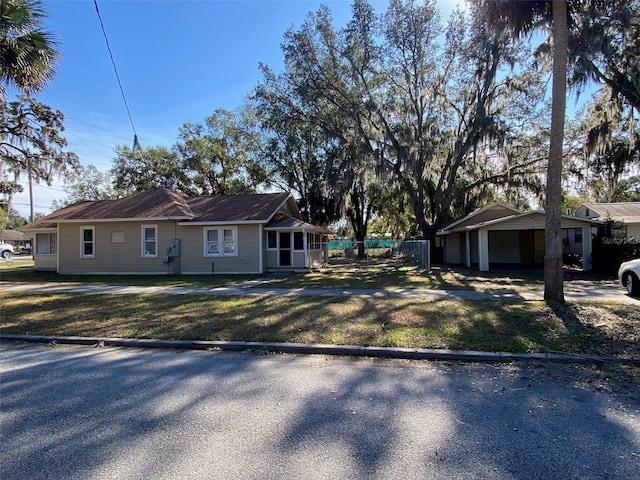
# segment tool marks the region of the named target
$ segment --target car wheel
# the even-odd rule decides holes
[[[640,295],[640,282],[637,276],[633,273],[626,273],[626,287],[627,293],[631,296],[636,296]]]
[[[9,250],[3,250],[1,254],[2,258],[7,258],[7,257],[9,254]]]

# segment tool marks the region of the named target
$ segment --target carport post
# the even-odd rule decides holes
[[[478,232],[478,243],[479,265],[479,271],[489,271],[489,259],[488,248],[489,244],[488,239],[488,230],[482,227]]]
[[[466,265],[469,269],[471,266],[471,251],[470,232],[466,230],[465,235],[465,241]]]
[[[592,243],[591,224],[585,224],[582,228],[582,247],[583,267],[583,271],[590,271],[592,268],[591,258],[592,256]]]

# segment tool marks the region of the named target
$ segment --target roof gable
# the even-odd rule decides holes
[[[496,203],[477,209],[466,216],[454,222],[442,229],[443,232],[462,229],[467,226],[514,215],[515,214],[520,214],[521,212],[515,208],[502,203]]]
[[[536,211],[523,212],[493,219],[473,224],[460,225],[455,228],[447,230],[441,230],[436,234],[441,235],[445,235],[450,233],[459,232],[478,230],[484,227],[488,227],[493,225],[502,224],[519,221],[522,219],[527,219],[534,222],[539,222],[544,229],[545,212],[541,210],[534,210]],[[562,220],[574,220],[581,223],[585,223],[593,225],[598,225],[602,223],[600,221],[582,217],[567,215],[561,215]]]

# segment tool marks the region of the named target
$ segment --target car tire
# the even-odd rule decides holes
[[[6,250],[2,251],[1,255],[3,259],[6,259],[8,256],[10,252],[9,250]]]
[[[640,281],[635,274],[631,272],[626,274],[626,283],[625,281],[627,293],[631,296],[636,296],[640,295]]]

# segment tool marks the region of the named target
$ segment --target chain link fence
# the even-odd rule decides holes
[[[331,263],[331,259],[344,259],[364,262],[365,265],[378,262],[385,259],[392,259],[396,261],[400,261],[409,265],[415,265],[423,269],[431,270],[430,246],[428,240],[404,240],[400,241],[396,240],[371,238],[373,239],[367,239],[363,242],[358,242],[348,239],[333,239],[328,242],[329,263]],[[361,251],[364,256],[358,256]]]

